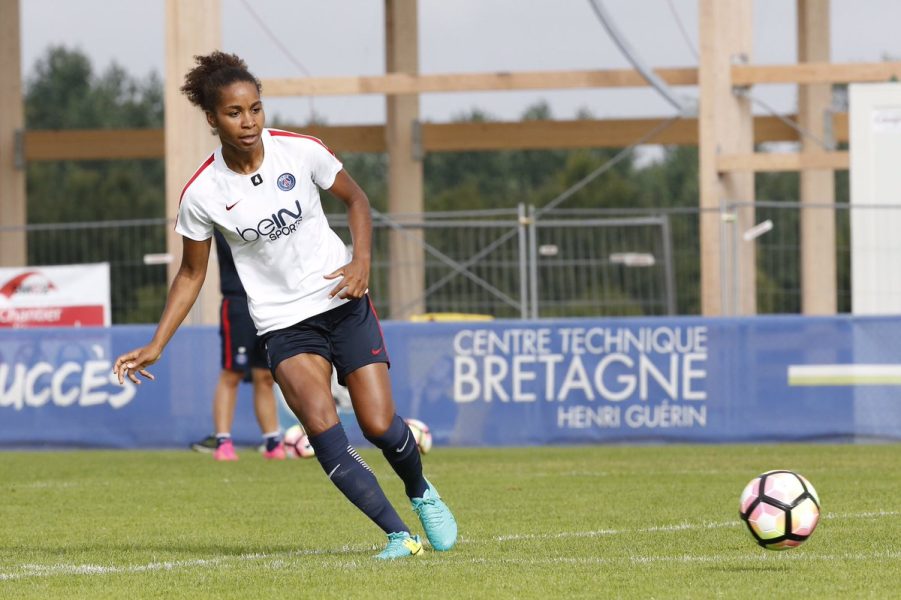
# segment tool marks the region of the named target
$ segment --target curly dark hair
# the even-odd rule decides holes
[[[241,81],[251,83],[256,86],[259,93],[262,89],[260,81],[250,73],[244,60],[236,55],[216,50],[207,55],[195,55],[194,60],[198,64],[185,75],[185,83],[180,89],[187,97],[191,103],[208,112],[213,112],[219,99],[219,93],[222,87]]]

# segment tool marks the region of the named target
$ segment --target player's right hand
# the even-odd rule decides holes
[[[120,384],[124,384],[124,379],[126,376],[134,383],[140,385],[141,381],[135,376],[135,372],[150,380],[154,380],[154,376],[145,369],[159,360],[161,353],[160,351],[150,346],[146,346],[131,351],[121,355],[117,358],[114,365],[113,372],[117,377]]]

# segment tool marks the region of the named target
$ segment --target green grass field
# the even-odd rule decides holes
[[[268,463],[248,449],[237,464],[217,464],[208,456],[188,452],[0,452],[0,598],[562,598],[699,598],[901,597],[901,445],[889,445],[824,445],[593,447],[537,449],[435,449],[424,458],[427,472],[457,516],[461,538],[455,550],[387,564],[370,558],[385,543],[381,532],[338,494],[314,460]],[[799,549],[778,553],[757,548],[737,517],[738,498],[745,484],[761,471],[784,467],[804,474],[818,488],[824,515],[813,537]],[[402,493],[400,482],[377,452],[361,452],[414,531],[422,531]]]

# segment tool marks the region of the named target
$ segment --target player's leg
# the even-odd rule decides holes
[[[275,377],[290,407],[306,430],[317,459],[333,484],[359,509],[389,535],[389,546],[380,554],[379,558],[397,558],[422,553],[422,547],[417,538],[411,536],[407,527],[383,493],[372,471],[350,444],[339,420],[330,389],[331,364],[319,354],[303,353],[281,360],[275,368]],[[269,337],[270,357],[272,353],[273,340]]]
[[[220,439],[229,439],[231,430],[236,396],[236,392],[231,395],[221,372],[213,395],[213,434],[197,442],[191,444],[191,448],[199,452],[214,453],[218,448]],[[232,326],[233,312],[231,298],[223,298],[220,307],[219,333],[220,341],[220,363],[223,372],[234,370],[236,363],[236,348],[232,333]],[[228,434],[216,438],[219,433]]]
[[[383,454],[404,484],[407,496],[411,498],[422,497],[428,488],[423,472],[420,454],[410,431],[401,417],[397,415],[391,392],[387,363],[381,362],[363,366],[348,374],[345,378],[358,422],[365,437],[378,448],[382,450]]]
[[[227,339],[232,352],[230,359],[232,368],[239,369],[245,372],[244,381],[253,384],[253,399],[255,415],[263,437],[263,452],[265,458],[279,460],[285,458],[284,448],[281,442],[281,434],[279,430],[272,375],[268,368],[267,360],[250,313],[246,298],[242,297],[228,297],[227,313],[223,310],[223,340]],[[225,331],[226,317],[228,326]]]
[[[276,400],[274,392],[274,380],[270,370],[263,368],[252,368],[252,375],[254,411],[262,434],[265,446],[264,457],[273,460],[283,460],[286,456],[279,427]]]
[[[457,525],[452,513],[431,484],[425,479],[419,450],[407,425],[396,412],[388,373],[389,361],[381,328],[370,300],[367,296],[360,300],[349,302],[345,317],[333,325],[330,335],[339,382],[347,384],[358,422],[366,438],[381,450],[386,459],[404,483],[406,492],[432,546],[438,550],[448,550],[456,543]]]
[[[221,369],[214,393],[213,404],[213,416],[216,441],[216,449],[214,453],[214,459],[221,461],[230,461],[238,459],[231,437],[231,431],[233,423],[236,400],[239,385],[244,376],[242,372]]]

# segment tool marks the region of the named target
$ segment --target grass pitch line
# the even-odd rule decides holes
[[[356,544],[334,549],[312,549],[273,553],[250,553],[177,561],[165,561],[134,565],[58,564],[21,564],[10,572],[0,572],[0,582],[31,578],[61,576],[96,576],[153,572],[198,567],[216,567],[239,561],[256,560],[275,560],[308,556],[338,555],[378,550],[380,546],[369,544]],[[551,534],[511,534],[481,540],[461,536],[458,543],[462,544],[542,539],[580,538],[642,533],[659,533],[732,527],[741,526],[741,520],[718,522],[684,523],[627,529],[612,529],[555,533]],[[473,559],[475,563],[483,562],[521,564],[553,564],[568,563],[605,564],[621,562],[643,563],[666,562],[712,562],[719,563],[737,559],[733,556],[680,555],[673,556],[614,558],[556,557],[545,559]],[[827,561],[880,559],[895,560],[901,558],[901,552],[877,552],[866,554],[825,555],[804,554],[784,555],[785,560],[816,560]],[[900,516],[901,511],[871,511],[854,513],[823,514],[822,519],[875,519]],[[766,555],[762,555],[758,560],[766,560]]]
[[[818,554],[813,551],[793,554],[781,553],[758,553],[746,555],[697,555],[687,554],[667,556],[594,557],[578,556],[514,558],[509,557],[499,558],[490,558],[478,557],[459,561],[477,564],[553,565],[558,564],[598,565],[633,564],[690,563],[726,564],[732,562],[758,561],[763,562],[780,562],[784,561],[811,562],[871,561],[886,560],[893,561],[901,559],[901,551],[877,551],[865,553]]]
[[[718,522],[692,523],[687,522],[676,524],[647,527],[643,528],[609,529],[582,531],[559,532],[551,534],[512,534],[492,537],[491,541],[502,542],[537,539],[587,538],[631,534],[677,532],[689,530],[698,530],[733,527],[740,527],[743,523],[739,520]],[[868,512],[832,514],[826,513],[821,516],[822,519],[870,519],[897,516],[901,515],[900,511],[872,511]]]
[[[0,572],[0,581],[4,581],[36,577],[48,577],[66,575],[104,575],[127,574],[174,570],[183,568],[200,567],[214,567],[239,561],[293,558],[307,556],[338,555],[350,552],[376,551],[381,547],[370,544],[360,544],[354,546],[346,545],[339,549],[321,550],[312,549],[273,553],[251,553],[178,561],[165,561],[125,566],[84,564],[79,565],[67,564],[22,564],[13,572]]]
[[[725,522],[711,522],[698,524],[686,523],[639,528],[623,529],[609,529],[582,531],[559,532],[552,534],[512,534],[493,537],[491,541],[501,542],[540,539],[586,538],[641,533],[674,532],[678,531],[708,529],[738,526],[742,523],[738,520]]]
[[[87,564],[78,565],[56,564],[47,565],[33,564],[24,564],[19,566],[19,571],[10,573],[0,573],[0,581],[37,577],[47,577],[63,575],[101,575],[127,573],[140,573],[154,571],[165,571],[188,567],[220,565],[224,562],[220,557],[210,559],[198,559],[182,561],[169,561],[150,563],[142,565],[116,566],[110,566]]]

